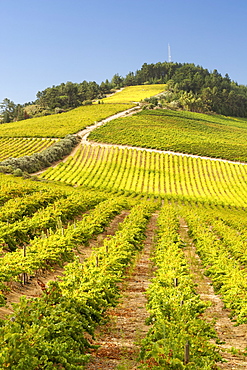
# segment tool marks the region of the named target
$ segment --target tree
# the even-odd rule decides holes
[[[3,123],[6,123],[14,120],[15,116],[16,106],[14,102],[7,98],[6,97],[0,105],[1,113],[1,114],[3,118]]]
[[[100,92],[102,95],[107,94],[109,94],[111,91],[112,86],[106,78],[106,81],[101,83],[99,88]]]
[[[134,74],[133,72],[129,72],[126,76],[124,80],[124,85],[127,86],[132,86],[136,85],[136,83],[135,79]]]
[[[119,74],[115,74],[112,79],[111,81],[112,85],[116,88],[121,88],[123,85],[123,77],[119,76]]]

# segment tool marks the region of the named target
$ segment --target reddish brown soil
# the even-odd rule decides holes
[[[149,316],[145,308],[146,300],[145,292],[149,284],[150,279],[152,276],[152,266],[150,262],[150,256],[154,242],[154,231],[156,226],[157,214],[154,214],[150,220],[146,234],[147,238],[145,241],[143,252],[137,258],[133,271],[129,271],[129,276],[122,285],[122,298],[120,304],[115,308],[108,311],[110,319],[106,325],[98,330],[94,343],[100,346],[98,350],[92,351],[92,357],[90,362],[86,368],[88,370],[106,370],[116,369],[120,370],[129,369],[133,370],[138,368],[138,356],[140,349],[140,342],[148,330],[148,328],[145,324],[145,319]]]

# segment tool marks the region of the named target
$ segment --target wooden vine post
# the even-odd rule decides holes
[[[26,284],[28,279],[27,277],[27,273],[23,272],[22,277],[22,281],[24,286]],[[23,250],[23,257],[26,258],[26,246],[24,243]]]
[[[188,364],[189,362],[189,343],[188,340],[184,348],[184,364]]]

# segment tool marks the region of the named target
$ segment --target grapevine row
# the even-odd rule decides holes
[[[213,231],[213,226],[214,222],[209,223],[203,212],[195,212],[195,208],[184,210],[181,208],[181,213],[185,218],[189,226],[189,230],[195,241],[198,253],[206,269],[206,274],[211,277],[215,290],[221,294],[226,307],[232,310],[232,317],[236,316],[236,320],[238,324],[245,323],[247,322],[247,311],[246,307],[247,295],[247,270],[241,266],[244,261],[244,249],[239,257],[240,245],[234,245],[235,240],[234,238],[230,244],[229,240],[230,234],[229,234],[222,238]]]
[[[155,249],[154,260],[156,267],[155,277],[152,282],[147,291],[148,299],[148,303],[147,307],[150,315],[148,322],[151,326],[146,337],[143,341],[142,345],[141,356],[142,369],[156,368],[163,369],[188,369],[193,370],[214,368],[216,360],[219,360],[219,356],[214,345],[210,343],[210,338],[217,336],[210,325],[200,318],[200,314],[204,311],[207,306],[199,297],[195,292],[195,288],[182,249],[182,243],[178,234],[178,228],[179,226],[177,216],[172,206],[166,204],[161,211],[158,220],[158,241]],[[184,353],[186,346],[189,353],[185,357]]]
[[[66,162],[59,165],[57,167],[48,169],[41,177],[50,180],[61,181],[75,185],[84,185],[100,189],[121,190],[164,196],[186,197],[195,198],[208,202],[212,202],[242,206],[246,204],[246,199],[247,195],[244,184],[247,180],[247,166],[239,164],[227,163],[196,158],[178,156],[145,151],[138,151],[134,149],[122,149],[113,147],[81,146],[75,156],[71,156]]]
[[[12,223],[20,219],[24,216],[30,216],[38,210],[39,208],[44,207],[53,202],[57,199],[66,196],[61,190],[56,190],[49,189],[38,192],[31,193],[24,196],[11,199],[6,202],[0,209],[0,222],[5,222]]]
[[[11,224],[7,224],[4,222],[0,223],[0,240],[2,244],[2,247],[7,247],[11,250],[15,250],[19,245],[30,242],[28,241],[38,235],[42,235],[43,232],[48,229],[55,230],[59,223],[63,224],[66,222],[81,214],[87,210],[93,207],[98,203],[107,198],[106,194],[100,193],[88,192],[76,192],[63,199],[59,199],[45,208],[39,210],[31,217],[26,217]]]
[[[143,202],[133,207],[129,215],[124,221],[114,237],[106,241],[104,246],[88,259],[87,263],[80,264],[78,260],[67,265],[65,275],[61,282],[52,282],[49,288],[41,298],[33,300],[22,299],[20,304],[16,306],[11,320],[7,320],[0,326],[0,343],[2,350],[0,358],[0,368],[22,369],[25,365],[25,370],[61,368],[81,370],[88,359],[88,349],[91,345],[88,339],[88,334],[93,336],[96,325],[103,323],[106,309],[110,306],[116,304],[119,295],[117,284],[124,276],[125,269],[133,260],[136,253],[140,250],[146,225],[151,212],[158,206],[151,202]]]
[[[94,235],[102,232],[105,226],[113,216],[120,212],[127,204],[125,198],[118,197],[101,202],[98,206],[88,214],[84,215],[83,219],[67,227],[66,229],[60,228],[55,232],[48,236],[44,236],[41,238],[35,238],[25,249],[25,253],[19,249],[14,252],[5,254],[0,261],[0,281],[2,284],[2,289],[6,288],[4,283],[8,282],[25,274],[33,275],[35,271],[41,268],[50,268],[51,264],[57,263],[62,264],[66,261],[70,261],[74,259],[74,250],[80,245],[85,245],[90,238]]]
[[[26,138],[0,138],[0,161],[2,161],[9,158],[10,157],[14,157],[16,158],[27,155],[30,155],[34,153],[37,153],[49,147],[57,141],[56,139],[42,139],[36,138],[32,139]]]

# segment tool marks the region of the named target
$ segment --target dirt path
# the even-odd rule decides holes
[[[247,163],[242,162],[234,161],[218,158],[209,157],[190,154],[170,151],[166,151],[162,150],[139,147],[127,145],[123,145],[103,143],[96,142],[90,141],[88,139],[89,134],[95,129],[117,118],[130,116],[142,110],[142,108],[136,106],[127,110],[116,114],[96,123],[95,125],[89,126],[83,130],[77,133],[81,138],[81,144],[87,145],[98,146],[111,147],[123,149],[134,149],[138,151],[142,151],[153,152],[163,154],[167,154],[194,158],[198,158],[221,162],[238,164],[247,165]]]
[[[7,307],[0,307],[0,318],[4,319],[3,318],[7,315],[13,312],[12,308],[11,303],[15,303],[19,302],[21,296],[25,295],[29,298],[38,297],[42,294],[42,291],[46,288],[49,281],[59,280],[59,277],[63,275],[64,268],[54,264],[52,271],[40,269],[29,280],[27,284],[23,285],[21,283],[15,282],[11,283],[10,287],[11,291],[6,295],[7,299]],[[112,220],[103,233],[99,234],[96,238],[89,239],[88,247],[83,245],[78,248],[78,251],[74,251],[76,255],[78,255],[81,263],[90,256],[93,247],[99,246],[103,244],[103,239],[109,235],[114,235],[117,229],[120,222],[123,222],[124,218],[128,215],[129,211],[124,210]]]
[[[129,109],[125,111],[120,112],[92,125],[85,128],[76,134],[81,138],[81,142],[72,150],[72,152],[61,161],[56,162],[49,167],[54,167],[61,162],[65,162],[69,156],[74,156],[81,145],[87,145],[119,148],[120,149],[134,149],[138,151],[155,152],[153,153],[167,154],[186,157],[206,159],[209,160],[222,162],[229,163],[247,165],[247,163],[223,159],[196,155],[184,153],[154,149],[152,149],[127,145],[123,145],[103,143],[96,142],[90,141],[88,139],[89,134],[94,130],[112,120],[122,117],[126,117],[134,114],[142,110],[137,106]],[[42,173],[48,168],[45,169],[32,174],[32,176],[37,176]]]
[[[109,310],[110,322],[100,329],[96,335],[96,340],[94,344],[100,345],[99,349],[92,352],[91,362],[86,367],[87,370],[110,370],[114,369],[123,370],[136,370],[138,364],[139,344],[141,340],[145,335],[149,328],[145,325],[145,319],[149,316],[145,308],[146,300],[144,293],[148,286],[152,274],[152,270],[150,260],[150,254],[152,250],[154,241],[154,231],[156,226],[157,214],[153,214],[148,226],[146,233],[147,237],[145,241],[143,251],[137,260],[134,268],[130,275],[122,285],[121,291],[123,295],[120,303],[116,308]]]
[[[186,258],[189,263],[191,271],[194,276],[194,281],[197,285],[196,290],[202,300],[211,302],[211,306],[204,312],[204,318],[210,322],[215,321],[215,328],[220,342],[219,347],[221,355],[226,362],[220,363],[218,365],[220,369],[231,370],[235,369],[240,370],[247,369],[247,358],[240,354],[245,350],[247,343],[247,325],[234,326],[234,323],[229,318],[230,311],[224,308],[224,305],[219,295],[215,294],[210,278],[206,277],[203,272],[204,272],[202,264],[192,240],[188,235],[188,228],[184,220],[185,219],[180,219],[180,235],[183,241],[185,241],[187,245],[184,250]],[[236,349],[236,354],[231,351],[232,347]]]
[[[81,144],[85,144],[89,145],[92,143],[88,142],[87,138],[92,131],[98,127],[102,126],[103,125],[112,120],[122,117],[128,116],[133,114],[141,110],[141,108],[137,106],[131,108],[113,115],[99,122],[98,122],[93,125],[88,126],[84,129],[78,132],[77,132],[76,136],[77,134],[81,139],[80,143],[76,145],[77,146],[73,148],[72,152],[63,159],[55,162],[48,168],[52,167],[52,168],[56,167],[59,163],[64,162],[66,162],[67,158],[75,155]],[[37,176],[41,174],[47,170],[47,168],[44,169],[34,173],[32,173],[32,176]],[[95,142],[95,145],[102,145],[100,144],[96,144]]]
[[[156,149],[152,149],[141,147],[140,147],[125,145],[112,144],[95,142],[86,140],[89,134],[88,132],[83,138],[82,143],[86,145],[98,146],[107,147],[112,147],[122,149],[134,149],[132,150],[151,152],[163,154],[168,154],[176,156],[188,157],[195,158],[199,158],[213,161],[217,161],[221,162],[230,163],[236,164],[247,165],[247,163],[228,160],[224,159],[209,157],[190,154],[177,152],[161,150]]]
[[[76,134],[82,138],[82,142],[83,144],[87,142],[87,138],[90,133],[91,132],[95,129],[115,119],[122,117],[128,116],[133,114],[141,110],[141,108],[137,106],[133,107],[124,111],[117,113],[99,122],[97,122],[93,125],[91,125],[80,131]]]
[[[91,253],[93,248],[99,247],[103,245],[104,239],[108,237],[109,236],[114,235],[118,228],[119,224],[123,222],[125,217],[129,214],[129,211],[125,210],[123,210],[120,214],[115,217],[110,223],[108,227],[106,227],[105,231],[104,231],[95,238],[90,239],[88,245],[89,246],[82,246],[78,248],[79,254],[79,258],[81,263],[87,258],[89,257]]]

